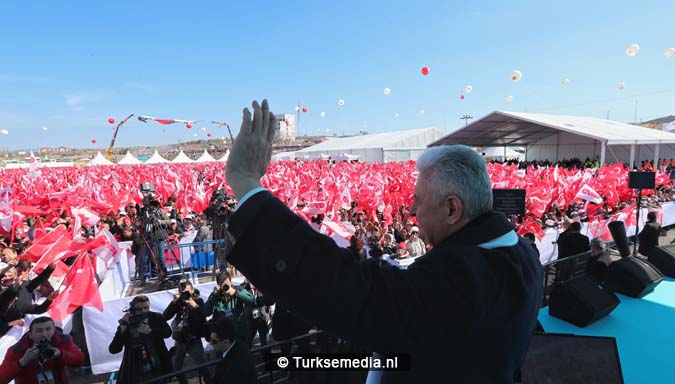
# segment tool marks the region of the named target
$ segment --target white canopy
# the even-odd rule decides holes
[[[87,164],[89,166],[108,165],[112,165],[115,164],[108,160],[102,155],[100,151],[99,151],[95,157]]]
[[[194,161],[190,158],[181,150],[177,156],[170,162],[175,163],[191,163]]]
[[[164,159],[161,155],[160,156],[157,150],[155,150],[155,151],[151,157],[144,163],[147,164],[153,164],[164,163],[168,163],[168,160]]]
[[[217,161],[226,162],[228,160],[230,153],[229,149],[227,149],[223,156]]]
[[[294,160],[296,157],[296,152],[294,151],[288,151],[284,152],[281,152],[277,153],[272,156],[272,159],[277,160]]]
[[[206,149],[205,148],[204,153],[194,162],[214,162],[217,160],[210,155]]]
[[[661,157],[666,158],[675,158],[675,134],[625,123],[590,117],[496,111],[458,129],[430,145],[442,145],[461,144],[477,147],[526,147],[526,160],[549,160],[553,161],[576,157],[581,159],[598,157],[601,162],[624,162],[632,164],[634,160],[657,160]]]
[[[334,159],[339,156],[350,155],[357,155],[361,161],[372,162],[384,162],[416,160],[429,144],[443,137],[443,132],[436,128],[426,128],[400,131],[396,131],[367,135],[363,135],[329,140],[296,152],[297,157],[302,158],[306,156],[313,158],[318,158],[323,155]]]
[[[141,162],[128,151],[125,155],[121,160],[117,162],[117,164],[124,165],[141,164]]]
[[[509,147],[489,147],[482,151],[478,151],[486,158],[513,159],[524,159],[524,153],[519,152]]]

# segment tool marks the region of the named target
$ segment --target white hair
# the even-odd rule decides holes
[[[419,172],[418,182],[426,182],[430,192],[439,203],[450,195],[456,195],[462,203],[463,212],[466,217],[473,219],[491,210],[493,203],[493,197],[485,160],[475,151],[467,146],[458,145],[440,146],[428,148],[419,158],[416,165]]]

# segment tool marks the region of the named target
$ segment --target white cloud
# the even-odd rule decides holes
[[[65,95],[65,101],[66,105],[70,106],[73,110],[80,111],[84,110],[85,108],[83,104],[102,101],[108,97],[105,93],[84,92],[80,92],[75,94]]]

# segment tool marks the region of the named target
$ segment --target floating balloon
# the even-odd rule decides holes
[[[297,113],[300,109],[300,107],[298,106],[297,107],[296,105],[295,110]]]
[[[507,96],[506,99],[507,102],[510,103],[512,102],[513,98],[513,96]]]
[[[187,123],[186,126],[187,129],[191,129],[192,128],[192,124],[191,123]]]
[[[617,84],[617,88],[620,90],[622,90],[626,87],[625,86],[624,82],[620,82]]]
[[[3,130],[0,130],[0,133],[4,135],[8,135],[9,133],[9,131],[5,129],[1,129]]]
[[[396,118],[400,117],[399,116],[399,113],[395,113],[394,116]]]
[[[389,95],[391,93],[391,89],[389,88],[384,88],[383,92],[385,96],[386,95]]]
[[[420,110],[419,114],[420,112],[420,115],[422,115],[426,112],[423,110],[424,109]]]
[[[198,137],[198,134],[196,133],[195,132],[194,137]]]
[[[671,57],[675,56],[675,48],[668,48],[664,53],[664,54],[667,58],[671,58]]]
[[[473,88],[472,87],[471,85],[466,85],[464,89],[465,91],[465,93],[471,93]]]
[[[110,124],[114,124],[115,123],[115,119],[111,117],[109,119],[108,117],[108,121]]]
[[[326,116],[326,113],[322,111],[321,113],[320,111],[320,117],[322,117],[322,118]]]
[[[48,131],[48,128],[46,127],[42,127],[43,132],[44,131]]]
[[[569,79],[565,78],[567,79],[563,79],[562,81],[562,85],[565,86],[569,85]]]
[[[339,99],[338,101],[338,105],[340,106],[344,106],[345,102],[343,99]]]
[[[207,137],[211,137],[213,135],[210,133],[211,132],[207,133]]]
[[[428,67],[427,68],[426,66],[421,68],[421,73],[425,76],[427,76],[428,75],[430,71]]]
[[[626,50],[626,54],[631,57],[633,57],[637,55],[639,51],[640,48],[638,44],[630,44]]]
[[[303,107],[302,110],[304,113],[308,112],[308,108],[307,107]]]
[[[518,70],[513,70],[511,74],[511,80],[515,82],[519,81],[522,77],[522,72]]]
[[[463,100],[465,99],[465,96],[464,95],[460,95],[460,99]]]
[[[208,130],[204,127],[202,127],[202,131],[206,132]]]
[[[96,139],[91,139],[91,142],[95,144],[97,141]]]

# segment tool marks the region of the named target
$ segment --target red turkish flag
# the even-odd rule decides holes
[[[92,306],[103,312],[103,305],[100,296],[97,282],[90,256],[87,254],[81,254],[73,265],[70,271],[66,277],[63,284],[65,288],[55,299],[49,308],[49,314],[55,320],[61,322],[70,314],[81,306]]]
[[[602,197],[592,188],[587,184],[584,184],[576,195],[574,199],[581,199],[597,204],[602,203],[603,201]]]
[[[28,248],[24,254],[19,256],[19,259],[26,260],[32,263],[34,263],[41,259],[47,252],[63,250],[64,245],[67,250],[72,240],[69,232],[65,227],[60,225],[49,233],[39,238],[33,245]],[[59,242],[65,242],[62,244]]]

